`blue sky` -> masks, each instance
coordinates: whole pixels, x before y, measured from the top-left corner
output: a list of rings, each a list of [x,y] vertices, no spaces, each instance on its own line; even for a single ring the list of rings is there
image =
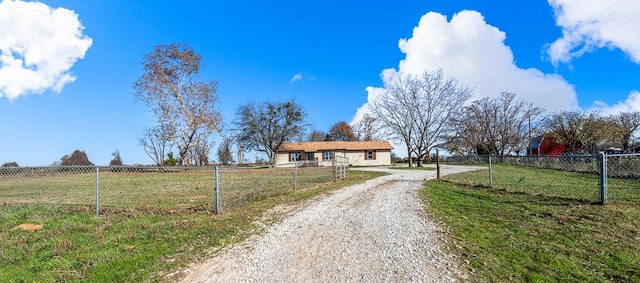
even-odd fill
[[[226,124],[231,125],[238,106],[249,101],[294,99],[304,106],[315,129],[326,131],[337,121],[355,122],[367,111],[367,101],[383,90],[390,75],[400,72],[417,73],[442,68],[445,73],[476,89],[474,97],[496,96],[503,91],[515,92],[522,98],[548,110],[597,110],[607,113],[640,110],[640,0],[610,0],[594,1],[570,0],[530,1],[493,0],[459,1],[284,1],[54,1],[28,2],[3,0],[0,4],[0,117],[1,121],[0,162],[16,161],[22,166],[48,165],[77,149],[84,150],[94,164],[106,166],[117,148],[126,164],[152,164],[137,142],[143,129],[155,122],[142,103],[134,101],[131,85],[141,73],[141,57],[158,44],[180,42],[190,44],[203,58],[202,79],[219,81],[219,106]]]

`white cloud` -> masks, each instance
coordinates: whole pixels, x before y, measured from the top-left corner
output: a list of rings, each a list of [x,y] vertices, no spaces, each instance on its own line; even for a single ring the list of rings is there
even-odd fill
[[[302,73],[298,72],[300,73],[296,73],[290,80],[289,83],[292,84],[302,79],[303,77]]]
[[[446,75],[456,78],[460,83],[475,88],[473,99],[488,97],[496,97],[503,91],[516,93],[518,97],[549,111],[578,109],[577,98],[574,88],[560,76],[553,74],[546,74],[535,68],[522,69],[515,64],[512,50],[504,44],[506,34],[497,28],[486,23],[482,15],[475,11],[462,11],[452,17],[450,21],[443,15],[433,12],[425,14],[414,29],[411,38],[399,40],[399,49],[407,55],[400,61],[398,69],[385,69],[381,75],[384,86],[388,85],[389,79],[399,72],[417,74],[442,68]],[[385,88],[367,87],[369,102]],[[359,121],[368,110],[366,102],[357,112],[352,123]]]
[[[73,82],[76,78],[68,72],[77,60],[84,58],[85,53],[92,44],[92,39],[83,34],[83,27],[74,11],[62,8],[53,9],[45,4],[37,2],[32,2],[5,0],[0,3],[0,97],[5,96],[11,100],[29,93],[41,93],[48,89],[58,92],[68,83]]]
[[[617,104],[611,106],[601,101],[595,101],[592,106],[589,110],[594,111],[598,111],[605,115],[610,114],[616,114],[622,112],[631,112],[640,111],[640,91],[634,90],[630,92],[625,101],[618,102]]]
[[[548,0],[553,9],[557,25],[562,28],[562,37],[549,45],[546,51],[551,61],[555,64],[559,62],[568,62],[572,59],[599,48],[618,48],[630,56],[631,60],[636,63],[640,63],[640,15],[638,8],[640,8],[640,0],[617,0],[595,1],[573,0]]]
[[[297,72],[290,80],[289,83],[292,84],[304,79],[311,79],[311,80],[315,79],[315,77],[310,75],[305,74],[301,72]]]

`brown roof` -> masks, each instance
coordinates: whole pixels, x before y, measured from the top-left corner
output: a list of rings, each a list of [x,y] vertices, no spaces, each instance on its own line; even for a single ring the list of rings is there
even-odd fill
[[[309,142],[287,143],[283,143],[278,152],[304,151],[305,152],[314,152],[332,150],[347,150],[351,151],[362,150],[390,150],[394,148],[388,141],[364,141],[358,142],[336,141],[325,141],[321,142]]]

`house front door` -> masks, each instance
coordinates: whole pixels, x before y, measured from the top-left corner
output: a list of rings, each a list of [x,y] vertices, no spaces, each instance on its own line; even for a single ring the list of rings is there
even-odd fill
[[[314,155],[314,154],[315,153],[312,152],[308,153],[308,159],[306,160],[313,161],[315,160]]]

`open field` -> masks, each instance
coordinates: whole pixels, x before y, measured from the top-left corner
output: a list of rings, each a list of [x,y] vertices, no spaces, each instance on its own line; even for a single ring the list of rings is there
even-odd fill
[[[637,202],[621,201],[602,206],[579,200],[576,195],[589,199],[589,193],[584,192],[585,188],[597,187],[592,176],[551,170],[535,175],[526,175],[527,185],[512,183],[507,186],[501,185],[496,189],[460,185],[448,182],[431,181],[426,184],[423,192],[429,211],[448,227],[452,242],[450,245],[461,261],[473,273],[470,281],[485,282],[640,282],[640,228],[637,224],[640,217],[640,207]],[[463,180],[476,180],[487,171],[478,171],[449,176],[459,182]],[[562,190],[555,189],[551,194],[541,187],[550,180],[566,180]],[[500,170],[510,170],[514,175],[524,169],[513,167],[505,167]],[[540,187],[535,185],[537,179]]]
[[[51,168],[24,169],[10,174],[0,174],[0,201],[9,204],[75,205],[95,209],[97,195],[99,199],[99,208],[107,213],[111,210],[133,209],[156,210],[160,212],[194,210],[204,210],[213,211],[215,194],[215,176],[213,168],[137,168],[133,167],[117,168],[102,168],[98,175],[95,167],[79,167],[62,170]],[[248,200],[308,187],[328,182],[333,179],[331,166],[310,168],[223,168],[219,170],[219,181],[222,212],[242,205]]]
[[[552,169],[543,169],[517,165],[501,164],[492,165],[493,171],[493,187],[512,192],[521,192],[533,195],[539,195],[565,198],[594,203],[600,200],[599,178],[598,174],[588,173],[571,172]],[[608,178],[608,202],[631,202],[640,205],[640,180],[625,178]],[[460,184],[471,186],[490,187],[489,168],[468,173],[445,176],[445,180]]]
[[[349,179],[332,183],[325,173],[299,174],[297,190],[284,188],[293,182],[292,168],[280,171],[284,179],[269,179],[266,172],[244,172],[234,179],[227,177],[230,186],[235,182],[249,183],[250,191],[221,215],[215,215],[204,209],[197,210],[198,205],[209,207],[211,200],[207,197],[196,198],[213,188],[205,185],[214,178],[211,172],[191,172],[184,174],[137,173],[135,178],[128,172],[110,172],[100,177],[101,197],[116,199],[105,203],[105,213],[98,217],[86,201],[90,201],[96,185],[89,180],[90,173],[67,175],[51,182],[31,180],[24,189],[7,192],[0,205],[0,281],[51,282],[55,281],[112,282],[140,282],[148,279],[159,280],[166,276],[166,271],[176,270],[214,251],[216,247],[244,239],[250,234],[258,232],[252,223],[260,217],[264,221],[277,221],[278,214],[264,218],[263,213],[276,205],[296,202],[344,186],[382,175],[376,172],[351,171]],[[41,190],[49,187],[48,195],[53,201],[44,196],[41,203],[30,202],[24,191],[36,194],[31,190]],[[11,188],[3,180],[1,190]],[[23,226],[27,231],[16,227],[22,224],[30,224],[35,226]],[[176,211],[181,204],[186,207]],[[221,182],[225,173],[221,171]],[[249,190],[238,187],[238,191]],[[168,198],[171,202],[163,203]]]

